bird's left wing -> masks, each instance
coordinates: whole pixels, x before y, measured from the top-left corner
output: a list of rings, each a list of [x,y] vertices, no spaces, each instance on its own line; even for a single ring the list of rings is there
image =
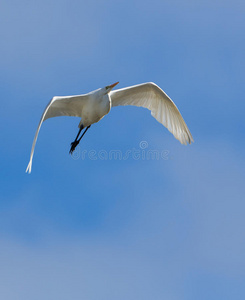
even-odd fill
[[[178,109],[174,103],[170,98],[160,87],[153,83],[149,82],[117,90],[112,91],[110,94],[112,106],[127,105],[131,105],[140,107],[144,107],[150,110],[152,115],[155,119],[161,123],[183,144],[194,142],[192,136],[185,122]]]
[[[27,167],[26,172],[31,173],[32,166],[32,162],[35,146],[40,129],[43,122],[44,121],[50,118],[60,116],[72,116],[81,117],[81,113],[83,108],[84,103],[86,102],[87,96],[85,95],[78,95],[76,96],[72,96],[58,97],[60,96],[53,97],[46,107],[43,113],[36,131],[32,146],[29,163]]]

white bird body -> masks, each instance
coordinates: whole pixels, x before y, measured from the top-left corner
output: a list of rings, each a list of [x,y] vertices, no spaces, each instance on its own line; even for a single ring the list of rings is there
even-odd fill
[[[86,127],[101,120],[111,109],[111,103],[110,98],[108,94],[102,94],[100,90],[96,90],[88,94],[71,96],[57,96],[53,97],[49,104],[46,108],[43,115],[44,119],[42,120],[44,121],[50,118],[58,116],[74,116],[81,117],[81,121],[78,126],[79,128],[82,123],[84,127]]]
[[[111,108],[111,103],[110,98],[108,94],[102,95],[99,94],[99,92],[92,93],[90,98],[85,101],[87,101],[86,105],[84,105],[81,115],[81,120],[79,124],[79,128],[82,123],[84,127],[86,127],[101,120],[106,114],[108,114]]]
[[[132,105],[140,107],[144,107],[150,110],[153,117],[155,118],[161,123],[183,144],[194,142],[192,136],[177,107],[167,94],[154,83],[145,83],[117,90],[111,91],[112,89],[118,82],[104,88],[98,89],[87,94],[71,96],[53,97],[44,111],[36,131],[31,151],[30,160],[26,170],[26,172],[31,172],[33,156],[36,142],[40,128],[43,122],[49,118],[60,116],[72,116],[81,117],[81,120],[78,126],[80,129],[79,134],[82,129],[86,127],[85,133],[88,128],[93,124],[101,120],[105,115],[109,113],[112,107],[122,105]],[[71,153],[80,141],[81,137],[77,143],[78,135],[75,142],[77,142]]]

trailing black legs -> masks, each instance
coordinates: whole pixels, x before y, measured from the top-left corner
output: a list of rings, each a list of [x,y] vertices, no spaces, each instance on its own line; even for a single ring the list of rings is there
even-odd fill
[[[78,138],[83,128],[84,128],[83,125],[79,128],[79,131],[74,141],[74,142],[71,143],[71,147],[69,153],[72,154],[76,147],[80,142],[82,138],[90,127],[91,125],[88,126],[88,128],[87,126],[85,130],[79,139]]]

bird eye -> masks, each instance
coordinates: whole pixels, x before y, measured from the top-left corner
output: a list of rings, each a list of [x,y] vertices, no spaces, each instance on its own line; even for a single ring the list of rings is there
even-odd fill
[[[109,89],[109,86],[106,86],[106,89]]]

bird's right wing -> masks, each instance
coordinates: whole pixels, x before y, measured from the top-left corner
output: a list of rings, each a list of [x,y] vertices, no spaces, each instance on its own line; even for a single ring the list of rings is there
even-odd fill
[[[81,117],[81,113],[83,108],[84,103],[86,102],[87,96],[85,95],[80,95],[76,96],[72,96],[58,97],[60,96],[53,97],[46,107],[43,113],[36,131],[32,146],[29,163],[27,167],[26,172],[31,173],[33,155],[34,153],[35,146],[40,129],[43,122],[49,118],[60,116],[74,116]]]
[[[152,115],[155,119],[161,123],[183,144],[194,142],[192,136],[185,122],[178,109],[174,103],[166,93],[159,87],[153,83],[144,83],[141,84],[113,91],[110,94],[112,106],[131,105],[140,107],[144,107],[150,110]]]

